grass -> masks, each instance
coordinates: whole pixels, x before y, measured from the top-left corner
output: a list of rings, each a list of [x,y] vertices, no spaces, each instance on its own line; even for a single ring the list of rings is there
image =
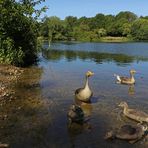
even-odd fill
[[[106,37],[101,37],[100,40],[102,42],[125,42],[132,41],[132,39],[125,37],[114,37],[108,36]]]

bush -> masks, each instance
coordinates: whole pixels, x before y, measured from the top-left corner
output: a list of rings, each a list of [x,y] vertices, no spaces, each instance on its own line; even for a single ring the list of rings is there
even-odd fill
[[[34,7],[37,3],[35,0],[29,1],[24,0],[20,1],[8,0],[4,0],[6,1],[0,1],[0,63],[12,64],[18,66],[27,66],[33,64],[37,59],[37,44],[38,28],[38,24],[36,20],[32,15],[32,14],[36,12],[34,8]],[[43,0],[39,0],[38,3],[41,1]]]
[[[19,63],[23,63],[23,59],[24,55],[22,50],[20,46],[17,51],[16,49],[15,51],[14,46],[14,44],[12,39],[8,38],[6,40],[2,41],[1,40],[0,55],[0,63],[10,64],[15,65],[19,65]]]

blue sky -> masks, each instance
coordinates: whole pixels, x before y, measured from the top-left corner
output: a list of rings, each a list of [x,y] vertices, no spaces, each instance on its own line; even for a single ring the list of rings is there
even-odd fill
[[[43,15],[52,16],[56,16],[62,18],[60,19],[64,19],[67,16],[77,16],[78,18],[84,16],[88,17],[92,17],[96,15],[98,13],[108,14],[112,14],[115,15],[121,11],[129,11],[133,12],[139,16],[148,16],[148,0],[46,0],[46,2],[42,3],[41,6],[45,5],[49,8],[45,14]]]

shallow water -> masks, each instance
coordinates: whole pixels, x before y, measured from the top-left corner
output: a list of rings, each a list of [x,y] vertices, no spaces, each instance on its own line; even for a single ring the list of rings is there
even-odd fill
[[[38,67],[33,67],[24,72],[18,82],[13,85],[16,99],[12,102],[7,104],[6,107],[1,109],[2,112],[7,112],[9,118],[3,121],[2,122],[2,127],[0,130],[0,142],[9,143],[11,147],[36,147],[43,148],[47,147],[54,148],[68,148],[72,147],[81,148],[94,148],[101,147],[110,148],[135,147],[139,148],[148,147],[148,140],[142,140],[133,145],[130,144],[125,141],[116,140],[112,141],[105,141],[104,138],[105,133],[110,130],[118,127],[126,123],[138,124],[124,117],[119,120],[118,115],[119,109],[116,110],[118,104],[122,101],[126,101],[133,108],[137,108],[148,113],[148,66],[148,43],[72,43],[60,42],[58,43],[52,43],[49,50],[45,50],[39,55],[40,61]],[[93,96],[90,104],[80,104],[86,116],[89,120],[83,125],[73,124],[70,129],[67,123],[67,112],[71,104],[77,103],[74,98],[74,91],[78,88],[84,86],[85,72],[89,70],[93,71],[96,74],[90,78],[89,84],[93,91]],[[113,73],[129,76],[129,69],[134,69],[138,72],[135,75],[136,83],[134,86],[130,86],[117,84]],[[48,44],[44,43],[44,48],[48,47]]]

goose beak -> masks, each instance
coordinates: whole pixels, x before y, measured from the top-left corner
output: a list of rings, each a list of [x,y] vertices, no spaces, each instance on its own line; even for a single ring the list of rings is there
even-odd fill
[[[85,74],[89,77],[92,76],[95,74],[93,72],[89,71]]]
[[[136,72],[137,71],[133,69],[131,70],[130,71],[130,72],[135,74]]]

